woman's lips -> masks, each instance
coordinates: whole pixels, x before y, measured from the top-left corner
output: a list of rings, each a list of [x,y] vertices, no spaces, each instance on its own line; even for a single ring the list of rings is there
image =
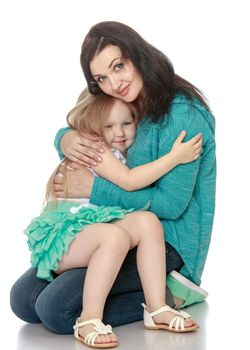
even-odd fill
[[[129,85],[127,86],[118,92],[119,95],[123,96],[127,95],[127,94],[129,90]]]

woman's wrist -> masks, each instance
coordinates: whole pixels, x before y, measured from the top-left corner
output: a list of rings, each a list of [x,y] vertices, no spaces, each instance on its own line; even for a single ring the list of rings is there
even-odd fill
[[[61,141],[65,134],[66,134],[73,129],[70,128],[68,127],[64,127],[66,128],[61,128],[57,133],[55,137],[54,144],[55,147],[59,155],[60,159],[63,159],[64,157],[64,153],[61,147]]]

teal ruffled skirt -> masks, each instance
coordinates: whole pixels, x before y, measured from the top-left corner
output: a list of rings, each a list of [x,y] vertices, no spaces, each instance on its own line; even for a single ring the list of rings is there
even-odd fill
[[[66,201],[55,201],[53,202],[49,202],[40,216],[34,218],[24,232],[28,237],[28,246],[31,252],[31,265],[37,268],[37,277],[51,281],[53,280],[53,271],[57,270],[58,266],[63,254],[67,252],[70,244],[74,239],[77,233],[83,230],[88,225],[96,223],[101,223],[110,222],[116,219],[121,219],[128,213],[133,211],[133,209],[126,210],[119,207],[110,207],[90,205],[87,207],[83,207],[77,208],[81,205],[78,203]]]

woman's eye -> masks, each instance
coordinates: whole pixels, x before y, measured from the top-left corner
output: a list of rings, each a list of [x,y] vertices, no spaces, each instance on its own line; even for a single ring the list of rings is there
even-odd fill
[[[117,71],[118,71],[123,68],[124,64],[122,63],[118,63],[120,64],[116,64],[114,67],[114,70]]]
[[[98,77],[97,79],[97,83],[100,84],[104,82],[105,78],[106,77]]]

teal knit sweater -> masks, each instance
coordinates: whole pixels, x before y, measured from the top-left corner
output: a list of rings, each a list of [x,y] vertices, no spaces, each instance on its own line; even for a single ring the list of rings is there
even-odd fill
[[[146,117],[138,124],[136,140],[127,153],[127,164],[130,168],[153,161],[170,151],[174,141],[183,129],[187,132],[185,142],[201,131],[203,138],[203,148],[200,158],[194,162],[180,165],[161,178],[154,184],[146,188],[132,192],[128,192],[102,178],[95,178],[90,200],[92,204],[112,206],[118,205],[124,208],[141,208],[150,203],[149,210],[157,215],[163,226],[165,234],[165,240],[171,244],[179,253],[184,261],[184,265],[180,272],[199,286],[209,247],[213,223],[215,204],[215,186],[216,174],[215,141],[214,133],[215,129],[215,120],[211,113],[207,111],[199,101],[191,101],[179,94],[172,103],[167,116],[157,123],[153,123]],[[61,137],[70,129],[64,128],[57,133],[55,143],[59,156],[63,157],[60,147]]]

